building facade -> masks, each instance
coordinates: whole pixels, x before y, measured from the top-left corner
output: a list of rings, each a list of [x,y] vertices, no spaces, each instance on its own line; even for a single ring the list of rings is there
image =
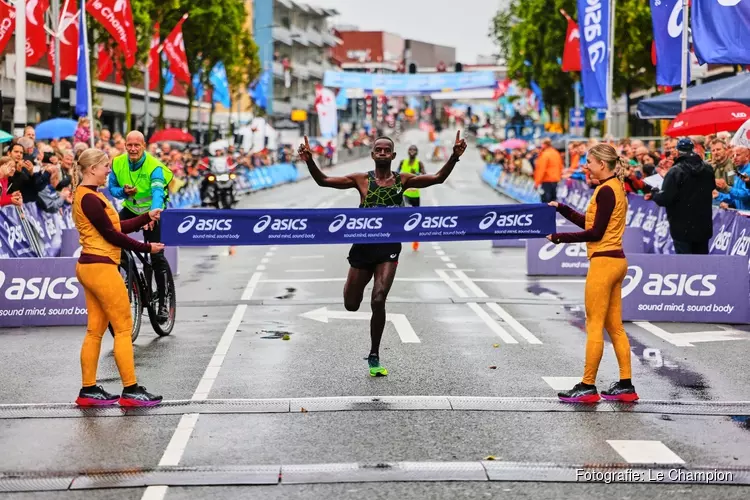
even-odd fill
[[[273,121],[288,120],[294,110],[303,110],[314,116],[315,85],[322,84],[324,72],[335,67],[330,62],[331,49],[339,44],[339,40],[329,31],[328,22],[329,17],[339,14],[334,10],[318,8],[301,2],[289,0],[254,0],[253,14],[253,32],[258,48],[262,67],[273,73],[273,84],[268,90],[268,106],[266,111]],[[309,124],[314,127],[317,120],[309,119]]]

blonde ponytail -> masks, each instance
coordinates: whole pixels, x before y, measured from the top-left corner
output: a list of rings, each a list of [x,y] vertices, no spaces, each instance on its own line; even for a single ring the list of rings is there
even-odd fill
[[[80,154],[74,164],[71,181],[71,191],[74,195],[76,189],[82,181],[82,177],[86,170],[109,159],[106,153],[95,148],[88,148]]]
[[[616,160],[616,164],[614,169],[614,173],[620,182],[623,182],[629,167],[629,160],[621,156]]]

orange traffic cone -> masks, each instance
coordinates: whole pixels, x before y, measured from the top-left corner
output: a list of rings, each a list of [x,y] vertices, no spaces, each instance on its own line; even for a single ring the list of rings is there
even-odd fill
[[[412,246],[413,251],[418,251],[419,247],[419,243],[418,242],[414,242],[413,241]]]

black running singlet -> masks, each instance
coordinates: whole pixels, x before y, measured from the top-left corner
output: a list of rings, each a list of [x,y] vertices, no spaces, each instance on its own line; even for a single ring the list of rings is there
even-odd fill
[[[392,172],[395,178],[395,183],[391,186],[384,187],[377,184],[374,170],[368,173],[368,190],[364,199],[360,204],[359,208],[388,207],[401,207],[403,204],[403,190],[400,173],[396,172]]]

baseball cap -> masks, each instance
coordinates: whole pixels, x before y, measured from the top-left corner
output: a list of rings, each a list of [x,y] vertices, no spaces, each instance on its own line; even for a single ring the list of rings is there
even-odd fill
[[[681,138],[678,142],[676,148],[678,151],[683,152],[692,152],[694,148],[694,145],[692,141],[688,138]]]

